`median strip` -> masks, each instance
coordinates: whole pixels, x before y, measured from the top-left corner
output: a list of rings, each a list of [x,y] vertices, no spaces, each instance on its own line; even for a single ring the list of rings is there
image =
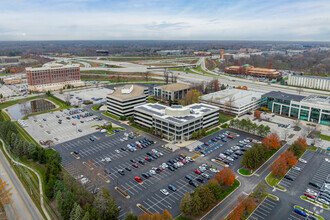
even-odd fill
[[[152,213],[142,205],[138,203],[137,206],[139,208],[146,213],[150,215],[152,215]]]
[[[91,166],[91,165],[85,162],[82,162],[85,166],[91,170],[95,169],[92,167]]]
[[[106,177],[99,173],[97,175],[106,182],[109,183],[110,183],[110,180],[106,178]]]
[[[118,192],[126,198],[129,199],[130,197],[125,191],[116,186],[117,187],[114,187]]]
[[[76,159],[80,159],[80,157],[73,152],[71,152],[71,156],[72,154]]]

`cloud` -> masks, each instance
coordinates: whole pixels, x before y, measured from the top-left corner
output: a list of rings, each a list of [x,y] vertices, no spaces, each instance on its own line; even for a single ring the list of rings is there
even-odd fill
[[[119,1],[107,0],[32,0],[28,1],[18,0],[0,0],[2,6],[0,10],[0,40],[19,40],[23,38],[27,40],[78,40],[143,39],[147,40],[151,39],[188,40],[330,40],[329,28],[330,12],[330,1],[320,0],[316,2],[308,0],[279,0],[275,1],[259,0],[224,0],[220,1],[212,0],[182,0],[178,1],[172,0],[125,0]]]

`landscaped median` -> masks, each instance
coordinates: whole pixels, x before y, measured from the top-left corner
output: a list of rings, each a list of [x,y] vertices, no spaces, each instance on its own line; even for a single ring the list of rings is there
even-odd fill
[[[283,187],[278,185],[277,185],[281,180],[284,177],[282,176],[281,178],[277,178],[271,173],[269,173],[265,179],[265,180],[269,186],[270,185],[272,187],[274,187],[282,191],[285,191],[288,190]]]
[[[120,120],[120,118],[119,117],[112,114],[108,112],[103,112],[102,115],[106,116],[115,120]]]
[[[250,176],[255,172],[253,170],[249,170],[245,168],[240,168],[238,171],[238,173],[244,176]]]
[[[300,198],[310,203],[312,203],[319,206],[320,207],[325,208],[323,209],[328,209],[330,208],[326,205],[318,202],[313,199],[310,198],[306,196],[300,196]]]
[[[294,205],[294,209],[297,208],[305,212],[306,214],[315,216],[316,217],[320,220],[324,220],[324,218],[318,215],[311,211],[307,210],[306,209],[301,207],[297,205]]]

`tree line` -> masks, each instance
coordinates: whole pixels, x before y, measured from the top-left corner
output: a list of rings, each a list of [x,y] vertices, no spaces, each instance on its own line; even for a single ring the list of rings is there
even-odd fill
[[[254,123],[253,124],[251,120],[241,119],[243,120],[236,119],[232,119],[230,122],[229,126],[236,129],[245,131],[249,133],[250,133],[264,137],[268,135],[270,132],[270,128],[268,125],[264,126],[263,124],[257,125],[259,124]]]
[[[213,179],[209,180],[208,184],[199,186],[200,187],[195,188],[194,193],[191,194],[187,192],[182,199],[180,203],[180,210],[183,215],[189,217],[195,217],[199,216],[204,212],[221,200],[232,191],[235,183],[235,173],[229,168],[226,167],[218,173]]]

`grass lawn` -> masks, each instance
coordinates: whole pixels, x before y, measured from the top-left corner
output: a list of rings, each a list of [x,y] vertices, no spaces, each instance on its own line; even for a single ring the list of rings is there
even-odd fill
[[[213,129],[210,131],[206,133],[206,135],[210,135],[220,130],[220,128],[217,128]]]
[[[310,146],[306,148],[309,150],[314,151],[318,150],[317,149],[317,147],[311,146]]]
[[[319,134],[319,138],[324,139],[322,140],[330,141],[330,136],[328,136],[323,134]]]
[[[193,220],[191,218],[187,218],[179,216],[173,220]]]
[[[266,181],[270,186],[274,186],[273,187],[277,185],[283,177],[279,178],[277,178],[271,173],[266,177]]]
[[[108,112],[103,112],[102,114],[106,116],[116,120],[120,120],[120,117],[114,115]]]
[[[274,200],[279,201],[277,200],[279,199],[274,196],[270,194],[267,195],[267,196]]]
[[[143,131],[147,133],[149,133],[149,130],[145,128],[141,127],[136,124],[130,124],[130,126],[139,130]]]
[[[96,111],[100,111],[98,109],[100,105],[95,105],[97,106],[92,107],[92,110]]]
[[[232,115],[228,115],[221,113],[219,113],[219,123],[223,123],[228,121],[234,118],[236,117]]]
[[[10,121],[11,120],[7,113],[3,111],[1,111],[1,115],[2,115],[4,120],[6,121]]]
[[[239,168],[239,173],[243,175],[251,175],[252,173],[250,171],[243,168],[241,168],[240,170]]]
[[[22,138],[24,138],[26,141],[31,142],[32,142],[38,146],[40,146],[40,144],[31,137],[27,131],[26,133],[26,129],[25,131],[16,121],[14,122],[17,128],[18,132]]]
[[[114,134],[115,133],[111,130],[117,130],[115,129],[124,130],[122,131],[127,130],[121,127],[112,127],[112,128],[108,130],[108,134],[105,136],[109,136]]]
[[[225,198],[233,191],[238,187],[240,186],[240,182],[237,180],[235,180],[234,185],[229,188],[230,189],[224,190],[220,190],[222,191],[221,196],[219,201],[221,201]]]
[[[20,102],[32,100],[38,98],[40,98],[40,96],[33,96],[31,97],[20,99],[13,100],[4,102],[5,103],[0,104],[0,109],[3,109],[16,104]]]
[[[158,103],[156,102],[158,101],[154,100],[154,96],[149,96],[148,99],[149,103]]]

